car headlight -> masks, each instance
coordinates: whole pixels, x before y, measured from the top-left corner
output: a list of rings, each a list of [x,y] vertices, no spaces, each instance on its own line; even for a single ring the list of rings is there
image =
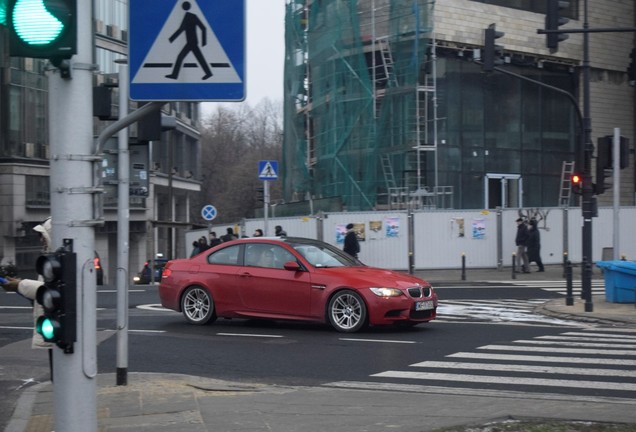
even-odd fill
[[[376,295],[382,297],[395,297],[400,296],[403,294],[400,290],[395,288],[377,287],[371,287],[370,290]]]

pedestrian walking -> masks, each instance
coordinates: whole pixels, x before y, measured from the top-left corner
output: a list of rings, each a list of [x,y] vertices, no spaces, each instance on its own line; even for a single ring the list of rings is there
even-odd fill
[[[275,236],[280,237],[286,237],[287,235],[286,231],[283,230],[282,226],[278,225],[276,226],[275,227]]]
[[[515,243],[517,247],[517,259],[515,272],[530,273],[529,268],[528,257],[526,249],[527,245],[528,235],[528,231],[527,226],[523,218],[520,217],[516,220],[517,224],[517,231],[515,239]],[[518,269],[521,264],[521,270]]]
[[[189,258],[191,258],[197,255],[201,252],[199,245],[199,243],[196,239],[192,244],[193,248]]]
[[[527,249],[528,261],[529,263],[534,262],[538,265],[538,272],[544,272],[544,266],[540,255],[541,241],[536,219],[531,219],[529,223],[528,230]]]
[[[209,235],[209,247],[212,248],[222,243],[221,239],[217,238],[217,236],[216,232],[212,231]]]
[[[34,325],[31,346],[35,349],[47,349],[48,351],[51,381],[53,379],[53,359],[52,350],[53,344],[45,341],[43,337],[35,329],[38,318],[44,314],[44,308],[36,301],[36,296],[38,288],[43,285],[43,279],[41,275],[35,280],[6,277],[1,285],[7,292],[15,292],[29,300],[32,305],[32,312]],[[39,233],[43,253],[50,253],[52,225],[50,216],[42,223],[34,227],[33,230]]]
[[[347,231],[344,240],[344,244],[343,251],[355,258],[357,258],[360,251],[360,247],[356,232],[355,232],[353,223],[349,223],[346,227]]]

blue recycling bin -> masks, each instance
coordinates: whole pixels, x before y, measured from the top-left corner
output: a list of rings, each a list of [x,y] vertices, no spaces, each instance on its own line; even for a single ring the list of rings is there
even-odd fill
[[[630,261],[612,260],[614,261],[600,261],[596,262],[596,266],[604,270],[606,301],[614,303],[634,303],[636,300],[636,262]]]

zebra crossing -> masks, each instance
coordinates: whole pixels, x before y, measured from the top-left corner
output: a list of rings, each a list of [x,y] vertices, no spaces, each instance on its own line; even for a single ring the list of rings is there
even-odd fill
[[[504,299],[483,300],[472,299],[468,300],[443,300],[438,305],[436,322],[444,323],[465,322],[476,322],[500,324],[555,326],[565,326],[580,327],[581,323],[535,313],[535,309],[547,301],[543,299],[534,299],[526,300]]]
[[[505,344],[491,344],[478,347],[473,351],[452,353],[440,361],[424,361],[412,364],[403,370],[389,370],[370,375],[367,382],[340,381],[325,384],[330,387],[467,395],[471,395],[560,400],[566,395],[569,400],[614,402],[636,405],[636,329],[598,328],[593,330],[573,330],[554,335],[539,336],[531,339],[515,340]]]
[[[567,282],[564,280],[544,281],[539,280],[535,281],[510,281],[506,282],[513,286],[516,286],[530,288],[539,288],[545,291],[553,292],[564,295],[567,295]],[[605,284],[604,280],[593,279],[591,282],[592,295],[605,295]],[[574,295],[579,295],[582,287],[581,280],[573,280],[572,283],[573,291]]]

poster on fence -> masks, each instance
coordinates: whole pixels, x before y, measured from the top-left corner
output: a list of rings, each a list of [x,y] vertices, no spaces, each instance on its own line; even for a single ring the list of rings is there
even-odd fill
[[[384,220],[386,228],[386,238],[394,238],[399,236],[400,226],[400,217],[386,217]]]
[[[486,232],[485,221],[484,219],[474,219],[472,225],[472,238],[475,239],[484,239],[485,237]]]
[[[372,240],[376,240],[380,238],[382,234],[382,221],[369,221],[369,239]]]

